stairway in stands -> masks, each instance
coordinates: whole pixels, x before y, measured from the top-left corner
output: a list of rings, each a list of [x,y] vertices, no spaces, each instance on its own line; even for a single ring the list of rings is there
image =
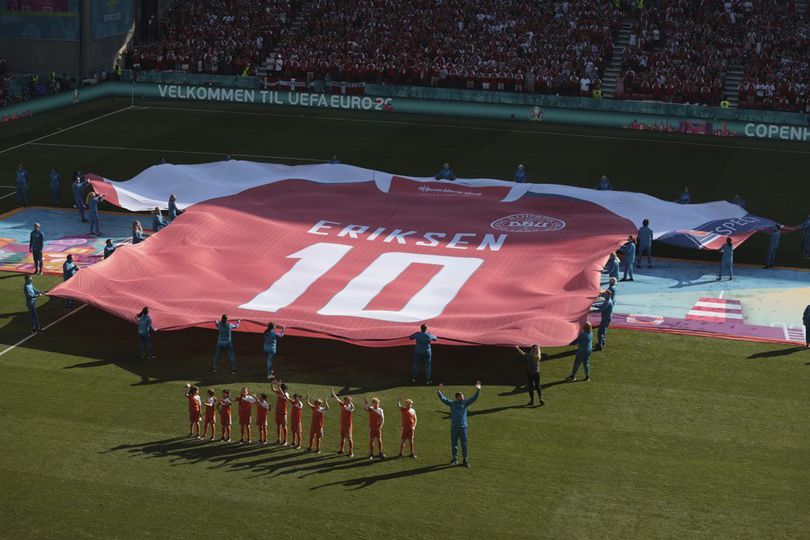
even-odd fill
[[[621,72],[622,59],[625,49],[628,45],[630,33],[633,23],[633,19],[625,19],[621,25],[618,38],[614,46],[613,54],[609,64],[606,68],[602,82],[602,92],[604,98],[613,98],[615,95],[616,85]]]
[[[272,70],[276,54],[279,49],[280,43],[282,41],[279,41],[266,59],[258,68],[258,76],[263,78],[266,75]],[[301,30],[303,23],[303,9],[300,9],[291,22],[286,35],[291,36],[297,35]]]
[[[736,107],[738,103],[738,88],[743,79],[743,67],[740,60],[731,60],[729,63],[729,68],[725,75],[724,90],[724,94],[730,103],[732,107]]]

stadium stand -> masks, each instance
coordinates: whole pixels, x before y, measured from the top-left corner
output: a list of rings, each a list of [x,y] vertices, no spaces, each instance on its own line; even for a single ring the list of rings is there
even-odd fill
[[[638,2],[569,0],[444,0],[438,10],[435,0],[363,0],[355,3],[342,0],[213,0],[205,3],[177,0],[162,19],[159,39],[127,52],[126,66],[139,70],[178,70],[201,73],[256,75],[266,66],[266,84],[304,90],[316,79],[358,86],[368,83],[410,85],[601,97],[607,67],[611,98],[717,105],[728,95],[742,107],[808,112],[810,73],[807,8],[804,1],[732,0],[697,2],[690,0],[658,0],[643,7]]]
[[[282,37],[300,4],[299,0],[208,0],[201,2],[194,0],[176,0],[161,20],[160,36],[158,40],[134,48],[125,55],[125,66],[137,70],[180,70],[189,72],[234,75],[254,75],[257,67]]]

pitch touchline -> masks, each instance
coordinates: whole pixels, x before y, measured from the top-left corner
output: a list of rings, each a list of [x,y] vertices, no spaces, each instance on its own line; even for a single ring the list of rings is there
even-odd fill
[[[0,154],[28,145],[32,144],[55,135],[65,132],[101,119],[105,118],[132,108],[131,106],[127,106],[127,107],[110,112],[76,124],[63,129],[59,129],[51,133],[14,146],[1,150],[0,149]]]
[[[58,323],[77,312],[86,307],[86,304],[84,304],[64,315],[56,320],[45,326],[41,331],[44,331]],[[10,346],[4,350],[0,352],[0,357],[26,342],[39,334],[37,333],[32,333],[27,336],[16,343]]]
[[[801,154],[810,154],[810,151],[785,149],[774,149],[758,147],[730,145],[707,142],[683,141],[676,141],[659,139],[588,134],[499,128],[480,126],[471,126],[417,122],[365,119],[344,117],[318,116],[299,114],[258,112],[254,111],[240,111],[194,108],[151,106],[134,106],[133,108],[149,110],[166,110],[246,115],[312,119],[317,120],[327,120],[345,122],[370,123],[392,125],[419,126],[467,130],[473,130],[537,135],[542,136],[555,136],[628,141],[652,143],[671,144],[707,147]]]
[[[224,153],[220,152],[214,152],[183,150],[160,149],[152,148],[120,147],[95,145],[83,145],[56,143],[50,143],[32,142],[31,145],[38,146],[42,146],[74,148],[125,151],[153,152],[158,153],[187,154],[214,156],[224,157]],[[232,156],[253,158],[272,159],[279,159],[295,161],[318,162],[326,162],[320,159],[287,156],[265,155],[231,153]]]

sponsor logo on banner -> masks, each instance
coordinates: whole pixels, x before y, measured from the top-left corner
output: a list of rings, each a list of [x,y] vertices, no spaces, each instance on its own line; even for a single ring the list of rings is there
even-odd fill
[[[746,123],[744,130],[745,135],[749,137],[772,139],[800,141],[810,141],[810,128],[803,126],[793,126],[759,123]]]
[[[543,120],[544,114],[543,109],[538,106],[534,106],[529,111],[529,120],[532,121],[539,122]]]
[[[483,194],[481,192],[459,189],[440,187],[431,187],[426,185],[418,187],[419,194],[428,195],[451,196],[455,195],[479,197]]]
[[[499,219],[491,223],[491,227],[496,230],[512,232],[551,232],[558,231],[564,228],[567,224],[562,220],[545,216],[533,214],[514,214],[509,216]]]

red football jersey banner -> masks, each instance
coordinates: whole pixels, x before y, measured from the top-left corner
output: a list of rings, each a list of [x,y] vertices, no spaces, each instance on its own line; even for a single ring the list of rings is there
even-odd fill
[[[608,255],[637,230],[633,222],[589,201],[550,193],[528,193],[516,198],[507,196],[513,188],[506,185],[476,186],[392,177],[386,192],[375,181],[317,182],[292,177],[193,204],[175,222],[138,245],[120,247],[112,257],[85,269],[52,291],[55,295],[88,303],[132,322],[143,307],[148,305],[155,329],[166,330],[200,326],[210,327],[223,314],[243,321],[241,329],[258,332],[270,321],[287,325],[290,334],[340,339],[368,346],[399,345],[424,322],[444,343],[505,345],[535,343],[551,346],[567,344],[576,336],[598,291],[600,271]]]

